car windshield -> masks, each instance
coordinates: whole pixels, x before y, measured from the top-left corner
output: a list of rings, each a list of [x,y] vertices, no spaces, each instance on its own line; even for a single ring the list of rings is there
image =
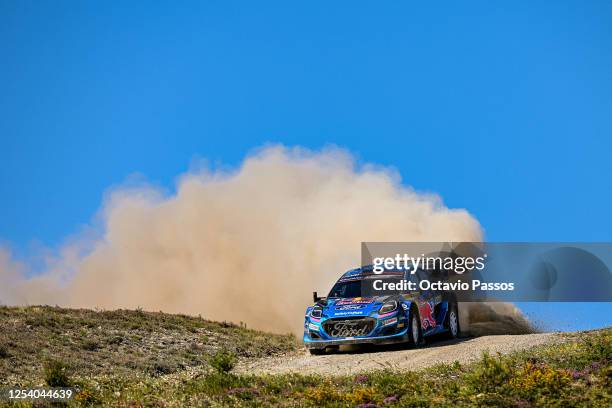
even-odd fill
[[[396,283],[401,281],[401,277],[395,276],[378,275],[374,277],[368,277],[364,279],[360,279],[347,281],[338,281],[333,287],[328,296],[331,298],[344,298],[367,297],[392,294],[397,292],[386,290],[376,290],[372,287],[375,280],[382,280],[389,283],[394,282]]]
[[[337,282],[332,289],[328,297],[335,298],[347,298],[362,297],[362,280],[357,280],[355,281],[341,282]]]

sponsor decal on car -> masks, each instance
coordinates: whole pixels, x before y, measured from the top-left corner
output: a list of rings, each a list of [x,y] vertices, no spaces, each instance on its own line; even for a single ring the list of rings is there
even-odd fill
[[[348,305],[343,305],[336,308],[336,310],[354,310],[361,309],[362,307],[362,305],[358,304],[350,304]]]
[[[335,313],[335,316],[350,316],[357,315],[361,315],[364,313],[361,311],[347,311],[345,312],[339,312]]]
[[[374,302],[376,300],[373,298],[367,298],[358,297],[354,298],[346,299],[339,300],[336,304],[340,306],[341,305],[362,304],[369,304]]]
[[[436,327],[436,321],[433,314],[434,306],[433,300],[428,302],[426,302],[419,307],[423,329],[428,330],[426,329]]]

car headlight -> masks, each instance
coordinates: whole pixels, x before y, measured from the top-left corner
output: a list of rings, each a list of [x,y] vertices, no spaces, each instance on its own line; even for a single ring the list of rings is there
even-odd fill
[[[317,319],[322,317],[322,307],[318,306],[315,306],[311,311],[311,317],[317,318]]]
[[[389,313],[395,311],[398,307],[398,302],[394,300],[392,300],[384,303],[381,307],[379,311],[379,314],[384,314]]]

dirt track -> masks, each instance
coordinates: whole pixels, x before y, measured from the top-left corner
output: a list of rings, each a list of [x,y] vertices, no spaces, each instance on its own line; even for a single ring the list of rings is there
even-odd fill
[[[381,348],[375,348],[371,350],[345,351],[321,356],[312,356],[305,350],[295,355],[254,360],[244,363],[238,367],[238,371],[254,373],[281,373],[294,372],[304,374],[308,373],[331,374],[349,374],[367,370],[387,368],[404,369],[416,369],[423,368],[440,363],[450,363],[457,361],[464,363],[480,358],[483,351],[488,350],[492,353],[499,352],[505,354],[513,351],[532,347],[560,339],[560,335],[552,333],[540,333],[523,335],[499,335],[487,336],[451,341],[436,341],[417,349]]]

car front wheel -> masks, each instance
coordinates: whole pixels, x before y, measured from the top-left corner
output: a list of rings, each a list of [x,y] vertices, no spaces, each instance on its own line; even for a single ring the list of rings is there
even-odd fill
[[[410,312],[409,321],[409,328],[408,332],[409,338],[409,345],[415,347],[421,344],[422,339],[421,328],[419,316],[416,308],[412,308]]]

